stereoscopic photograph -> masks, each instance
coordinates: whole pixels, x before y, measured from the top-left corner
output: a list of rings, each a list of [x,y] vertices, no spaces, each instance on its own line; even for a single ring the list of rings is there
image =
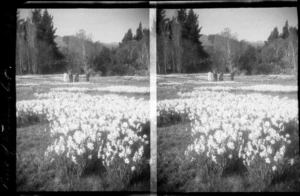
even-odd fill
[[[179,194],[208,192],[300,192],[298,73],[298,15],[296,6],[273,6],[272,1],[265,6],[251,6],[251,2],[231,6],[226,2],[224,8],[210,0],[207,4],[198,3],[189,7],[180,2],[149,2],[149,7],[139,8],[128,8],[128,1],[125,8],[42,8],[38,6],[31,8],[16,8],[15,51],[15,65],[12,69],[16,95],[15,109],[13,118],[16,122],[15,176],[16,192],[67,191],[99,191],[156,194]],[[105,7],[106,3],[99,5]]]
[[[17,9],[16,46],[16,113],[17,120],[16,137],[16,186],[18,191],[150,191],[150,132],[149,109],[150,90],[149,73],[149,9]]]
[[[299,191],[300,168],[299,157],[299,124],[298,101],[298,18],[296,7],[255,7],[257,8],[157,9],[157,66],[157,186],[158,192],[222,192]]]

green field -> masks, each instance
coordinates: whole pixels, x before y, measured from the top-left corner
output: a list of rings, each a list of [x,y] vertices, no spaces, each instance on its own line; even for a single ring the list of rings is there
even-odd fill
[[[186,119],[185,110],[180,113],[173,108],[171,106],[166,115],[158,118],[157,139],[157,168],[158,191],[163,192],[246,192],[268,191],[266,192],[281,191],[287,192],[294,191],[299,191],[300,179],[299,144],[299,129],[293,125],[288,132],[295,137],[286,152],[286,157],[292,157],[295,162],[292,166],[286,165],[285,169],[280,170],[272,179],[270,183],[262,182],[257,180],[247,172],[247,170],[242,164],[237,163],[214,175],[208,174],[204,164],[200,158],[192,161],[185,156],[185,151],[195,138],[191,133],[191,126],[190,121]],[[181,98],[177,92],[185,93],[194,91],[194,88],[203,87],[219,86],[226,87],[240,87],[256,85],[272,85],[297,86],[297,79],[293,76],[270,76],[266,75],[252,76],[236,76],[234,82],[230,82],[228,76],[225,76],[225,81],[207,82],[207,74],[176,74],[167,76],[157,75],[157,100],[158,104],[167,100],[180,103]],[[255,92],[266,96],[270,95],[273,97],[283,98],[285,97],[289,100],[298,100],[298,92],[272,92],[267,90],[262,92]],[[252,95],[253,91],[232,91],[229,95],[234,97],[240,95]],[[203,94],[199,93],[198,98],[202,96],[206,96],[205,90]],[[192,100],[190,105],[193,105]],[[207,108],[208,112],[211,109]]]
[[[44,154],[48,146],[53,142],[50,132],[49,121],[33,117],[25,122],[17,125],[17,140],[16,179],[17,191],[149,191],[150,187],[150,167],[147,163],[140,173],[134,174],[130,181],[124,185],[114,180],[107,172],[100,162],[95,162],[85,169],[83,173],[79,176],[67,174],[65,169],[61,165],[56,162],[51,163],[44,158]],[[76,87],[79,88],[87,88],[92,89],[98,87],[125,86],[149,87],[149,78],[145,77],[91,77],[89,82],[85,82],[84,76],[80,76],[80,83],[63,83],[63,75],[46,75],[44,76],[16,76],[16,96],[17,102],[25,100],[33,100],[37,99],[34,94],[48,93],[53,88],[63,87],[68,88]],[[89,95],[119,95],[137,99],[142,98],[149,101],[150,93],[133,93],[119,92],[113,93],[102,91],[91,91],[84,92]],[[145,156],[149,159],[150,153],[146,147],[145,152]],[[149,127],[147,136],[149,136]]]

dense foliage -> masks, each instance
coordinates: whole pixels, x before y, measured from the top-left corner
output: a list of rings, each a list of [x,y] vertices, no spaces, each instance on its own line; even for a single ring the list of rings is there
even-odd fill
[[[229,28],[225,28],[222,33],[204,36],[200,34],[202,27],[199,27],[198,17],[193,10],[180,9],[176,10],[172,19],[166,17],[165,10],[157,9],[157,70],[159,74],[174,73],[192,73],[212,71],[223,72],[236,72],[249,75],[254,74],[274,74],[287,73],[289,74],[298,72],[298,28],[289,25],[287,20],[282,29],[282,34],[279,31],[277,26],[271,32],[266,42],[258,45],[242,40],[238,40],[236,34],[232,33]],[[204,45],[205,38],[207,40]]]
[[[56,40],[61,38],[55,35],[56,29],[54,29],[53,18],[45,8],[42,14],[42,9],[33,9],[30,17],[26,20],[20,19],[19,12],[17,14],[17,41],[16,64],[16,74],[48,74],[68,72],[77,73],[99,73],[99,75],[149,75],[149,29],[143,28],[141,22],[136,31],[136,35],[133,35],[131,28],[125,35],[122,42],[115,46],[110,47],[98,41],[94,42],[91,34],[87,34],[82,28],[76,34],[62,37],[58,45]]]
[[[199,28],[198,17],[191,8],[187,14],[186,9],[179,9],[176,14],[172,19],[166,18],[165,14],[165,10],[158,9],[157,12],[157,30],[156,28],[157,36],[157,71],[162,74],[169,73],[187,73],[203,71],[203,59],[207,58],[207,53],[203,50],[202,42],[200,41],[201,33],[200,35],[201,28]]]
[[[54,43],[55,33],[56,29],[54,29],[52,21],[53,17],[49,15],[48,11],[46,10],[42,13],[41,9],[36,9],[32,11],[32,16],[26,20],[20,19],[18,11],[17,16],[17,22],[16,51],[16,74],[42,74],[52,72],[58,72],[61,68],[61,61],[63,57],[59,51],[55,42]]]

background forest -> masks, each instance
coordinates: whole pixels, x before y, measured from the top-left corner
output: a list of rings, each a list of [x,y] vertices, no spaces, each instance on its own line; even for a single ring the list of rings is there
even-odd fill
[[[157,71],[159,74],[176,73],[193,73],[206,72],[215,70],[218,72],[230,72],[234,70],[238,73],[247,75],[260,74],[298,74],[298,27],[289,26],[288,21],[283,25],[281,33],[276,26],[271,32],[267,40],[263,43],[253,43],[242,40],[238,40],[236,34],[232,33],[230,29],[226,28],[218,34],[206,35],[201,34],[202,27],[199,27],[198,19],[198,15],[194,13],[193,9],[180,9],[175,12],[175,16],[171,18],[166,18],[166,11],[162,9],[157,9],[157,66]]]
[[[92,35],[81,29],[73,35],[64,36],[62,37],[55,34],[56,30],[53,24],[53,17],[48,13],[47,9],[33,9],[30,17],[25,20],[20,18],[19,10],[17,13],[16,58],[16,75],[31,74],[49,74],[69,72],[82,74],[90,73],[104,76],[119,75],[149,75],[149,29],[143,28],[141,22],[134,35],[131,29],[126,32],[121,42],[114,45],[109,45],[92,40]]]

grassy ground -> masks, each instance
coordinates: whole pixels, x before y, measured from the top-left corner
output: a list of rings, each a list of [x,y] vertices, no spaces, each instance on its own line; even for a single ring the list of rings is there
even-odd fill
[[[158,191],[163,192],[201,192],[205,191],[222,192],[231,192],[266,191],[270,192],[281,191],[285,192],[300,191],[300,167],[298,163],[296,171],[292,171],[274,182],[268,187],[263,187],[257,182],[252,179],[244,172],[228,172],[219,179],[204,175],[200,165],[190,163],[185,157],[184,152],[189,144],[195,139],[185,130],[189,130],[189,123],[177,123],[161,125],[157,130],[157,151],[158,155],[157,162],[158,172],[157,170]],[[174,99],[181,98],[176,94],[179,92],[188,92],[192,91],[194,87],[216,85],[218,84],[210,84],[206,83],[206,75],[192,74],[194,75],[184,75],[158,76],[157,79],[158,86],[157,91],[157,97],[158,101],[168,99]],[[297,85],[297,79],[290,77],[284,78],[265,76],[237,76],[235,79],[236,83],[219,85],[226,86],[245,86],[261,84],[296,85]],[[288,97],[292,99],[298,99],[297,93],[265,93],[273,96]],[[163,85],[166,83],[174,83],[174,85]],[[246,93],[244,92],[234,92],[237,93]],[[299,149],[299,145],[295,147]]]
[[[56,75],[54,76],[43,76],[42,78],[32,77],[17,77],[16,81],[16,85],[28,83],[36,84],[38,85],[26,86],[17,86],[16,91],[16,97],[17,101],[22,100],[28,100],[35,99],[34,93],[44,93],[49,92],[51,88],[64,87],[68,87],[73,86],[69,83],[62,83],[63,76]],[[79,87],[91,88],[112,86],[127,85],[131,86],[144,87],[149,87],[150,82],[148,77],[119,76],[105,77],[91,77],[89,83],[86,83],[85,79],[82,75],[80,78],[80,82],[75,85],[74,86]],[[150,94],[144,94],[122,93],[117,93],[120,95],[125,95],[129,97],[143,98],[149,101],[150,97]],[[96,95],[101,95],[108,94],[108,92],[103,92],[100,91],[96,92],[89,92],[89,94]]]
[[[108,176],[104,167],[99,164],[95,164],[86,170],[86,172],[79,178],[66,175],[58,165],[53,164],[44,161],[44,153],[46,149],[51,143],[51,137],[49,131],[49,124],[46,122],[33,122],[17,128],[17,140],[16,179],[17,191],[103,191],[120,190],[117,183],[113,182]],[[42,93],[49,92],[50,88],[59,87],[69,87],[69,84],[60,84],[56,85],[46,84],[46,82],[52,83],[58,82],[62,82],[62,76],[44,76],[40,78],[36,77],[17,77],[17,85],[19,84],[32,83],[37,85],[23,87],[18,85],[16,89],[17,94],[16,95],[17,101],[36,99],[33,93]],[[143,87],[149,87],[149,78],[129,77],[92,77],[89,83],[76,84],[76,87],[87,87],[91,88],[96,87],[101,87],[117,85],[131,85]],[[149,191],[150,187],[150,167],[147,165],[140,175],[136,175],[132,180],[128,186],[123,189],[123,191]],[[118,94],[130,97],[143,98],[149,101],[149,94],[121,93]],[[97,95],[109,94],[105,92],[91,92],[88,94]],[[80,79],[83,81],[84,77]],[[151,152],[145,152],[148,154]]]
[[[216,82],[212,84],[207,82],[207,78],[206,74],[191,74],[189,75],[177,75],[167,76],[159,75],[157,78],[157,82],[158,86],[157,91],[157,100],[172,99],[181,98],[176,94],[179,92],[188,92],[192,91],[194,87],[213,86],[217,85],[234,87],[245,86],[258,85],[262,84],[267,85],[265,84],[276,85],[297,85],[297,79],[294,77],[289,77],[285,78],[266,76],[262,75],[256,76],[235,76],[235,83],[228,84],[220,84],[223,82]],[[270,92],[263,94],[277,95],[280,97],[284,97],[286,96],[294,99],[298,99],[297,93],[274,93]],[[162,85],[165,83],[176,83],[173,85]],[[224,80],[229,81],[228,76],[225,76]],[[232,92],[236,94],[241,93],[246,93],[244,92]],[[252,93],[251,91],[247,93]]]

